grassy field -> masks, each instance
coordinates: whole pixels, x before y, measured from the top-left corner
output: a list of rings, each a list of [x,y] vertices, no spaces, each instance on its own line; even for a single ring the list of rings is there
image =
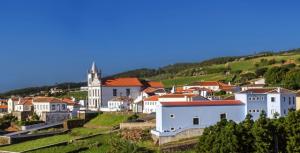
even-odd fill
[[[85,91],[76,91],[72,92],[69,92],[64,95],[58,97],[60,98],[64,98],[73,97],[77,100],[86,100],[87,96],[87,92]]]
[[[274,59],[278,62],[282,60],[284,60],[288,63],[294,63],[298,65],[300,64],[300,54],[288,53],[290,54],[287,54],[272,56],[261,57],[247,60],[241,60],[237,61],[229,62],[225,64],[221,64],[211,65],[206,68],[224,68],[228,66],[231,68],[232,72],[234,72],[240,70],[243,72],[254,72],[256,69],[255,65],[256,63],[260,63],[261,59],[265,59],[269,60]],[[199,81],[210,81],[227,80],[232,78],[232,75],[226,75],[226,76],[223,74],[218,73],[214,74],[209,74],[201,76],[196,76],[180,77],[169,79],[161,80],[165,87],[171,87],[174,85],[183,85],[188,84]],[[259,66],[260,68],[263,67],[271,67],[277,65],[280,65],[280,63],[275,64],[275,65]]]
[[[52,144],[58,143],[60,142],[69,141],[76,138],[87,136],[98,133],[102,132],[101,129],[97,129],[79,128],[74,128],[70,133],[66,134],[52,136],[28,141],[12,145],[3,147],[0,147],[0,150],[13,151],[22,151],[31,149],[47,145]]]
[[[162,82],[165,86],[166,87],[172,87],[174,85],[183,85],[188,84],[199,81],[216,81],[224,79],[231,79],[232,77],[232,75],[228,75],[224,76],[223,74],[215,73],[217,74],[212,74],[200,76],[190,77],[180,77],[172,79],[163,80]]]
[[[104,113],[99,115],[87,123],[86,126],[91,127],[110,127],[114,126],[119,125],[119,123],[126,121],[131,114],[125,113]]]

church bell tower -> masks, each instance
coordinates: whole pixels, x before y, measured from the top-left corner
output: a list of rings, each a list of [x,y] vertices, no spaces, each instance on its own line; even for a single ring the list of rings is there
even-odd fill
[[[98,69],[94,61],[91,68],[88,72],[87,80],[88,84],[88,109],[95,111],[99,111],[101,107],[102,101],[102,97],[101,80],[101,71],[99,70]]]

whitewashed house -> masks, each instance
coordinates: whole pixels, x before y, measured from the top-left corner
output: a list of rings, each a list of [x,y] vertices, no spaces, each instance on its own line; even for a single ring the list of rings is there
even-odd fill
[[[247,114],[251,114],[254,120],[258,119],[261,112],[265,111],[268,118],[274,118],[275,116],[282,117],[286,116],[290,109],[296,109],[296,94],[292,91],[282,88],[264,88],[262,89],[251,89],[244,91],[235,94],[234,100],[222,100],[202,101],[198,101],[182,102],[184,101],[173,102],[167,101],[163,102],[159,99],[160,103],[158,103],[156,111],[156,129],[151,131],[151,132],[158,140],[160,144],[166,143],[172,141],[176,141],[181,138],[186,138],[194,136],[197,136],[203,132],[203,128],[216,124],[222,117],[237,122],[243,121]]]
[[[8,113],[11,113],[15,111],[20,112],[25,112],[32,111],[32,98],[28,97],[23,98],[19,97],[20,98],[10,98],[7,103],[8,103]]]
[[[213,101],[204,101],[182,102],[160,102],[157,108],[156,117],[156,129],[151,131],[152,135],[158,140],[159,144],[169,143],[168,142],[180,140],[180,139],[198,136],[203,132],[203,128],[210,126],[215,124],[224,118],[225,119],[232,120],[236,122],[241,122],[245,117],[244,105],[241,101],[235,100],[217,100]]]
[[[23,112],[28,112],[32,111],[32,109],[33,103],[32,105],[33,98],[19,98],[19,101],[15,104],[15,108],[14,111]]]
[[[78,112],[80,109],[81,106],[78,101],[77,103],[75,100],[75,98],[63,98],[62,101],[67,103],[67,109],[72,115],[72,117],[76,117]]]
[[[143,109],[143,113],[150,114],[156,112],[156,109],[159,102],[159,95],[153,95],[155,96],[151,96],[149,97],[144,99],[143,103],[144,105]]]
[[[234,86],[229,83],[230,84],[221,83],[223,82],[213,81],[205,81],[201,82],[196,82],[189,85],[183,86],[183,89],[186,90],[192,88],[205,88],[211,90],[215,92],[224,91],[229,94],[235,93],[240,91],[240,88],[238,86]]]
[[[132,109],[132,107],[133,99],[128,97],[114,97],[114,98],[108,101],[108,107],[109,111],[127,111]]]
[[[63,121],[70,118],[70,113],[67,108],[67,103],[63,101],[60,99],[52,97],[35,97],[32,103],[34,107],[34,111],[40,118],[42,120],[48,123],[62,122]]]
[[[290,109],[295,109],[296,107],[296,93],[292,91],[283,88],[277,87],[279,88],[269,88],[255,89],[251,89],[244,91],[235,94],[235,99],[241,101],[246,104],[245,105],[245,112],[251,114],[253,117],[253,119],[258,119],[261,112],[263,110],[267,113],[267,117],[272,118],[273,118],[276,113],[279,117],[283,117],[286,116]]]

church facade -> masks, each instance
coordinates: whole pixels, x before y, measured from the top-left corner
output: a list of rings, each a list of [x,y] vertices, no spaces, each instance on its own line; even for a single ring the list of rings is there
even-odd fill
[[[139,79],[134,77],[126,78],[115,78],[103,80],[101,77],[101,72],[97,67],[95,63],[93,63],[91,68],[88,72],[87,78],[88,80],[88,98],[87,107],[89,110],[96,111],[110,111],[108,107],[108,102],[117,99],[124,99],[124,97],[132,99],[132,103],[139,96],[140,96],[142,90],[146,87]]]

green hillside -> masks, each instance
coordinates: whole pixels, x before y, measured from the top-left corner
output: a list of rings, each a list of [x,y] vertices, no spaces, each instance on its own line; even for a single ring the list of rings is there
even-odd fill
[[[292,52],[290,53],[285,53],[265,56],[252,58],[248,59],[244,57],[237,58],[236,60],[222,64],[214,64],[207,66],[202,66],[194,67],[177,72],[173,77],[167,78],[162,77],[164,76],[157,76],[147,78],[162,81],[166,87],[170,87],[173,85],[182,85],[187,84],[198,81],[218,81],[220,80],[226,82],[230,81],[234,82],[234,77],[239,77],[239,75],[250,73],[254,73],[258,69],[275,67],[276,66],[282,66],[294,63],[299,68],[300,60],[300,52]]]
[[[237,84],[244,84],[251,79],[263,76],[272,67],[283,67],[288,66],[287,70],[282,69],[286,75],[295,79],[288,78],[293,82],[282,81],[286,80],[283,75],[279,76],[281,78],[275,82],[270,83],[274,85],[290,84],[287,86],[293,89],[300,89],[300,85],[295,85],[297,75],[295,71],[299,71],[300,57],[300,48],[296,49],[278,52],[263,52],[252,55],[239,56],[219,57],[199,62],[189,63],[178,63],[154,69],[143,68],[141,69],[132,70],[105,77],[104,79],[122,77],[137,77],[143,79],[161,81],[166,87],[170,87],[174,85],[178,86],[187,84],[198,81],[218,81],[229,82]],[[28,95],[42,91],[48,90],[53,87],[57,87],[63,89],[75,89],[85,85],[86,85],[85,81],[80,83],[64,83],[51,86],[34,87],[14,90],[0,94],[0,97],[8,97],[11,95]],[[271,75],[277,75],[277,72]]]

